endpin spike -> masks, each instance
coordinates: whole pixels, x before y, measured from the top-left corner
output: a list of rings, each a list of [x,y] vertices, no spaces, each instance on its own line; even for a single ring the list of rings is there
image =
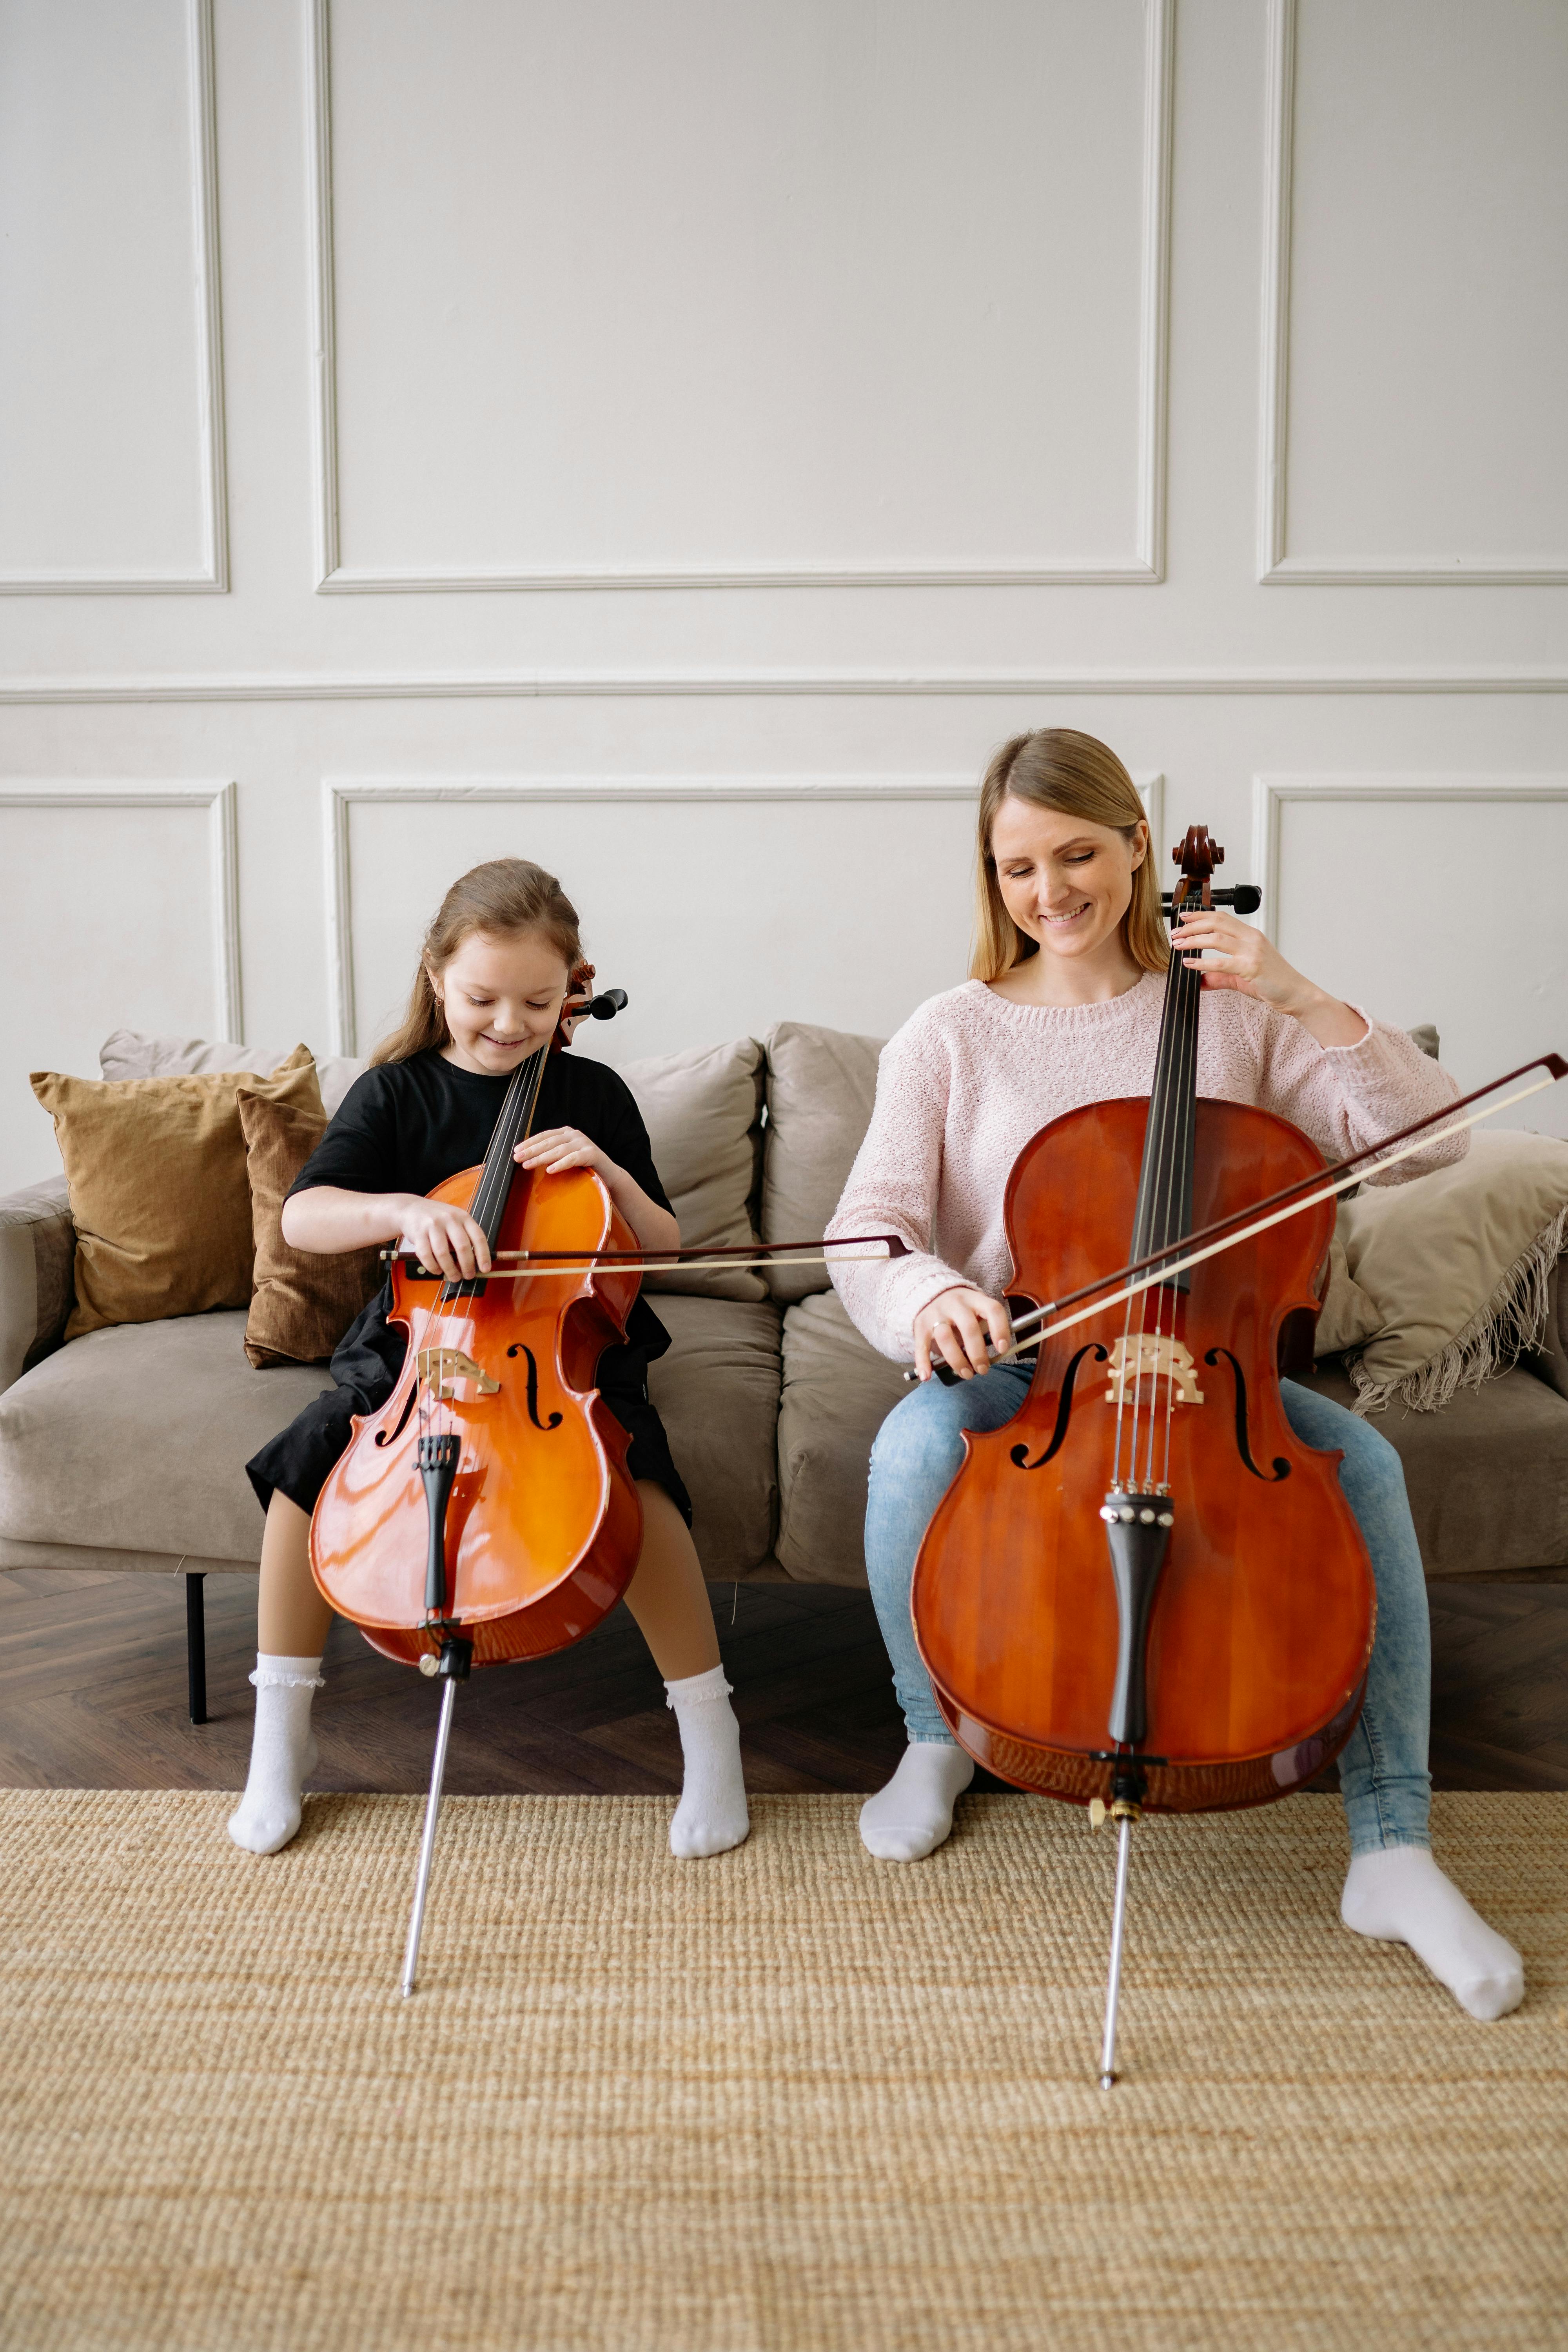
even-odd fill
[[[415,1991],[423,1925],[440,1811],[457,1683],[468,1675],[474,1644],[462,1636],[447,1636],[437,1659],[421,1655],[420,1670],[442,1677],[444,1684],[412,1907],[400,1979],[400,1992],[405,2000]]]

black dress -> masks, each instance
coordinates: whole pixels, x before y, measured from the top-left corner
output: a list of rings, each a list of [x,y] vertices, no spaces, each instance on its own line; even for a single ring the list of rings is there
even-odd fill
[[[432,1050],[367,1071],[354,1082],[289,1195],[324,1184],[353,1192],[427,1193],[449,1176],[482,1161],[510,1080],[468,1072]],[[405,1333],[386,1320],[391,1302],[391,1280],[352,1325],[331,1360],[336,1387],[319,1395],[247,1463],[247,1474],[264,1511],[276,1489],[309,1513],[352,1437],[352,1418],[378,1411],[396,1384],[405,1352]],[[549,1057],[534,1118],[535,1131],[568,1125],[583,1131],[662,1208],[669,1205],[657,1173],[645,1125],[628,1087],[610,1068],[565,1052]],[[630,1475],[662,1485],[690,1525],[690,1499],[672,1459],[662,1423],[647,1398],[647,1364],[668,1350],[669,1336],[639,1292],[627,1318],[626,1343],[605,1350],[596,1375],[605,1403],[632,1438],[626,1463]]]

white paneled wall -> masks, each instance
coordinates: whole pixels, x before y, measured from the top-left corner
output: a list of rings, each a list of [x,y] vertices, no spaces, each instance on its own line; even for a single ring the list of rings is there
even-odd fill
[[[1279,389],[1278,421],[1265,456],[1276,483],[1264,576],[1328,582],[1568,582],[1568,10],[1557,0],[1492,0],[1481,7],[1394,0],[1275,0],[1270,185],[1277,266],[1266,323]]]
[[[0,1185],[47,1172],[54,1147],[25,1085],[29,1066],[88,1069],[112,1026],[233,1032],[272,1045],[370,1043],[406,987],[420,927],[462,866],[504,849],[552,863],[580,902],[602,975],[629,990],[630,1015],[582,1043],[621,1061],[797,1017],[878,1034],[963,971],[971,891],[968,790],[999,739],[1042,721],[1102,734],[1146,784],[1165,841],[1203,820],[1268,890],[1265,920],[1313,977],[1405,1020],[1436,1019],[1468,1081],[1568,1037],[1560,880],[1568,868],[1567,11],[1553,0],[0,0]]]
[[[222,590],[225,581],[222,407],[216,271],[211,0],[5,0],[0,20],[0,298],[5,358],[0,372],[0,447],[5,453],[5,491],[0,502],[0,587],[17,592]]]
[[[0,1086],[6,1106],[7,1181],[49,1171],[49,1123],[30,1095],[28,1073],[50,1067],[97,1076],[97,1054],[116,1003],[135,1007],[138,1024],[224,1036],[237,1034],[242,1013],[236,908],[232,783],[24,782],[0,780],[0,867],[5,878],[5,920],[0,928],[0,992],[14,1015],[0,1027]]]
[[[568,583],[1114,579],[1149,577],[1163,431],[1160,355],[1166,245],[1167,7],[1033,0],[969,10],[944,0],[846,7],[841,0],[666,0],[658,8],[455,0],[316,0],[314,236],[332,361],[322,372],[321,444],[336,474],[338,549],[323,568],[333,590]]]

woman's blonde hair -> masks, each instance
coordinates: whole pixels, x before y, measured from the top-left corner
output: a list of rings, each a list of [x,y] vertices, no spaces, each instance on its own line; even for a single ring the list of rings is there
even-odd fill
[[[1005,796],[1121,832],[1130,841],[1145,814],[1138,791],[1119,758],[1100,740],[1071,729],[1040,729],[1014,737],[994,754],[983,779],[978,803],[976,936],[969,976],[988,982],[999,979],[1038,948],[1008,915],[1001,892],[990,841],[996,814]],[[1133,875],[1131,898],[1121,930],[1129,955],[1146,971],[1163,971],[1169,963],[1169,948],[1152,844]]]
[[[571,977],[584,962],[577,914],[556,878],[531,861],[505,857],[479,866],[452,884],[426,934],[405,1018],[399,1028],[378,1045],[371,1057],[373,1066],[399,1061],[449,1042],[450,1031],[432,982],[468,936],[480,931],[504,939],[538,930],[560,954]]]

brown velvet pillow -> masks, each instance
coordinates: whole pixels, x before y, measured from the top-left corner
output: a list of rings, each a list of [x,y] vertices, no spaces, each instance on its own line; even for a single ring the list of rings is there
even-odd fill
[[[286,1195],[329,1124],[323,1112],[262,1095],[247,1087],[237,1094],[238,1111],[247,1150],[255,1252],[254,1284],[244,1343],[247,1359],[258,1368],[328,1360],[353,1319],[381,1287],[384,1272],[376,1246],[334,1255],[295,1250],[281,1235],[281,1213]]]
[[[67,1342],[94,1329],[249,1305],[253,1254],[249,1190],[237,1098],[240,1087],[321,1112],[314,1061],[302,1045],[279,1069],[265,1077],[247,1073],[178,1076],[114,1083],[35,1072],[32,1089],[53,1118],[67,1177],[77,1240],[74,1271],[76,1302],[64,1332]]]

